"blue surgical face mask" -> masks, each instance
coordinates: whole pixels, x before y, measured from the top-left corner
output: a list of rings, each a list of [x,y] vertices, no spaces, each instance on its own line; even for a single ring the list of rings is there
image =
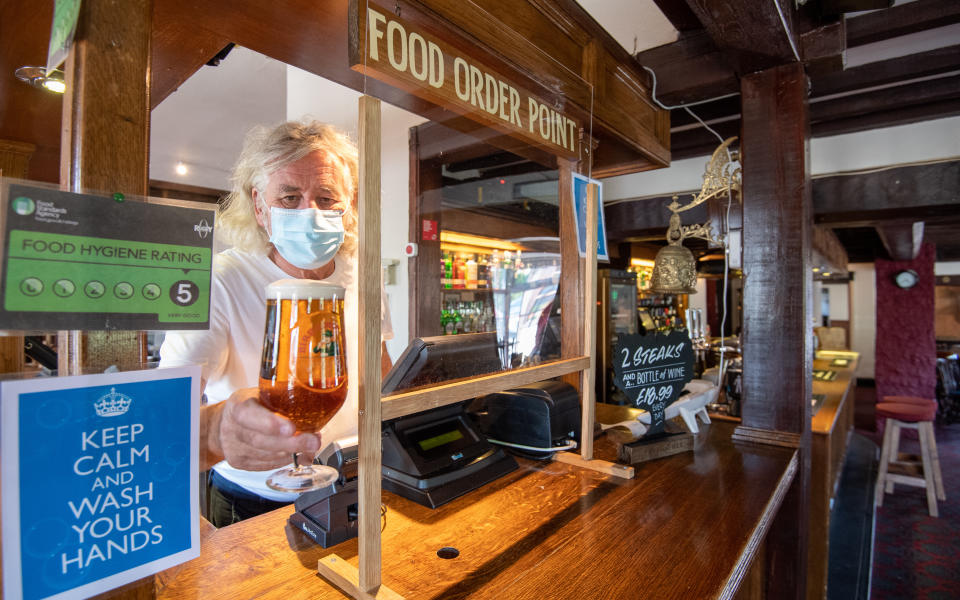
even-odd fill
[[[302,209],[287,209],[276,207],[270,207],[271,229],[270,241],[285,260],[297,267],[304,269],[315,269],[328,263],[333,259],[344,240],[344,230],[341,210],[322,210],[314,208]]]

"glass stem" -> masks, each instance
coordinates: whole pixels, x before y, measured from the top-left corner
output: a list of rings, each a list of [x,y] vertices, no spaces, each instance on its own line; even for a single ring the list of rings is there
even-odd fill
[[[293,453],[293,460],[294,470],[296,470],[300,468],[300,466],[298,460],[299,453]]]

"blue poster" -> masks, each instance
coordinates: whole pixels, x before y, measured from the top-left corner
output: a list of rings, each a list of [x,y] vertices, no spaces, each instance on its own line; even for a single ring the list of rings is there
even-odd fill
[[[602,197],[602,183],[598,181],[579,174],[573,173],[573,191],[574,213],[576,221],[578,250],[581,257],[586,256],[586,206],[587,186],[592,183],[597,185],[598,189],[597,202],[598,213],[597,218],[597,261],[609,262],[609,257],[606,239]]]
[[[198,555],[198,367],[2,382],[3,472],[3,581],[5,598],[82,598],[123,585]]]

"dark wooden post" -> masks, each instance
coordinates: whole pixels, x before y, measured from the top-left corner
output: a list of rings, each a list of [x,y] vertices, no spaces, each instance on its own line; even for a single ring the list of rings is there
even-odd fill
[[[423,222],[428,220],[436,223],[439,229],[443,227],[442,218],[443,210],[441,205],[443,185],[441,159],[432,157],[421,159],[421,128],[414,127],[409,130],[410,160],[409,240],[418,244],[418,256],[408,259],[409,293],[409,338],[441,335],[442,286],[440,274],[440,260],[441,256],[440,241],[424,240],[422,234]]]
[[[152,0],[85,0],[81,5],[74,45],[65,67],[67,90],[63,102],[63,130],[61,140],[61,186],[70,191],[118,192],[143,195],[147,193],[149,126],[150,47]],[[61,375],[101,371],[107,366],[116,365],[123,369],[137,368],[146,358],[146,338],[142,331],[95,332],[65,331],[58,335],[59,370]],[[100,598],[146,599],[156,597],[152,575],[97,597]]]
[[[806,585],[808,506],[810,467],[810,403],[812,380],[812,274],[810,266],[812,207],[808,152],[809,120],[807,79],[802,64],[794,63],[743,76],[741,84],[742,100],[743,229],[744,245],[743,353],[744,357],[742,421],[733,438],[799,448],[799,469],[767,538],[767,598],[804,598]]]
[[[85,0],[81,5],[74,46],[65,66],[67,89],[63,102],[63,130],[61,140],[61,186],[70,191],[116,192],[145,195],[147,191],[149,128],[150,45],[152,0]],[[59,370],[62,375],[99,371],[111,365],[125,369],[137,367],[146,360],[146,336],[141,332],[95,332],[63,331],[58,336]]]
[[[22,179],[27,177],[29,162],[36,148],[34,144],[9,140],[0,139],[0,175]],[[24,339],[22,335],[11,335],[9,336],[0,336],[0,373],[15,373],[24,370]]]

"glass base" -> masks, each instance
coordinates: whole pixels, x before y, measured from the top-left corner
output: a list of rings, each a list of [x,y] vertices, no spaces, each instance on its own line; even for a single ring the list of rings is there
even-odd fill
[[[304,492],[327,487],[336,481],[339,476],[339,472],[331,467],[320,465],[303,465],[294,467],[282,469],[272,474],[265,483],[273,490],[288,492]]]

